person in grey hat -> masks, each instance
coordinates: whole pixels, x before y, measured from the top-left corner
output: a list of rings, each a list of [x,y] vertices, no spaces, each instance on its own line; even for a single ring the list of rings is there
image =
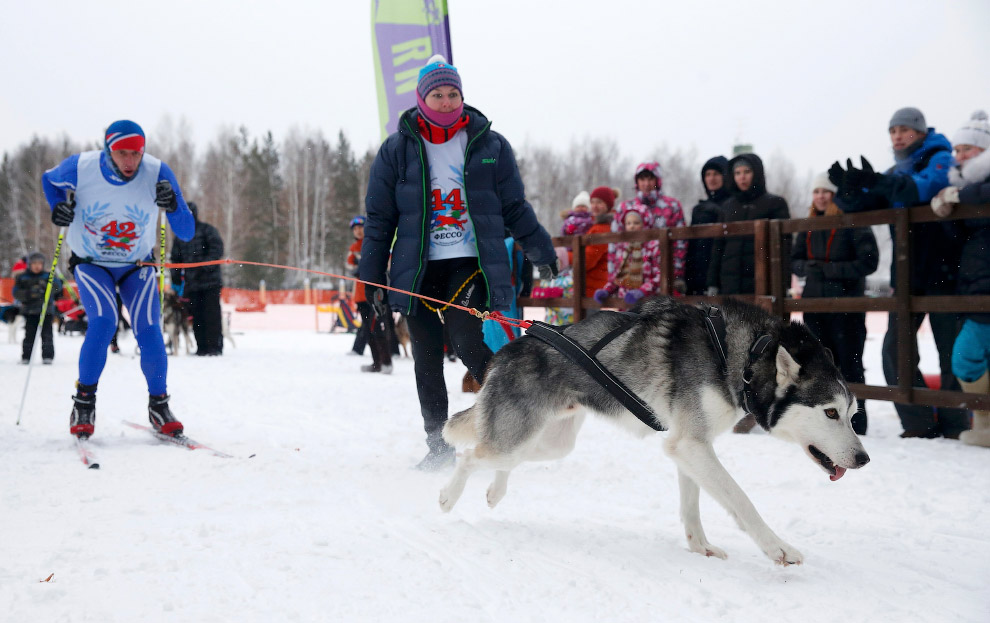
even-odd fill
[[[837,161],[829,170],[829,180],[838,187],[835,202],[845,212],[926,205],[949,183],[948,174],[953,162],[951,144],[945,136],[926,126],[923,114],[917,108],[901,108],[894,113],[888,125],[895,165],[880,175],[865,158],[861,158],[862,169],[856,168],[848,158],[845,171]],[[957,228],[944,227],[939,223],[914,223],[911,228],[911,269],[910,290],[913,295],[951,295],[955,293],[959,268],[961,241]],[[938,437],[957,438],[961,432],[969,428],[968,416],[963,409],[939,408],[937,412],[929,406],[895,404],[904,431],[902,437]],[[953,313],[931,313],[929,319],[939,356],[942,390],[959,391],[959,384],[952,374],[951,355],[958,328],[958,315]],[[898,381],[897,366],[897,315],[892,312],[889,316],[887,333],[883,345],[883,368],[887,384],[896,385]],[[916,366],[913,375],[914,387],[927,387],[920,371]],[[910,318],[915,332],[920,328],[925,314],[915,314]],[[896,285],[896,261],[891,261],[891,286]]]

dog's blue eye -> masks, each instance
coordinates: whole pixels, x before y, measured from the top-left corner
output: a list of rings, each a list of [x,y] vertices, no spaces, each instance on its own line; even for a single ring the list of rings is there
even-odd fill
[[[834,408],[827,408],[829,409],[825,409],[825,413],[828,418],[833,419],[838,419],[839,415],[838,411]]]

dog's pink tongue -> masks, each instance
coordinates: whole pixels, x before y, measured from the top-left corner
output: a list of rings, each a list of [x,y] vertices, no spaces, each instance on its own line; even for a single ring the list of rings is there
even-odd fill
[[[830,476],[830,481],[836,481],[842,477],[846,473],[846,468],[841,467],[839,466],[835,466],[835,474]]]

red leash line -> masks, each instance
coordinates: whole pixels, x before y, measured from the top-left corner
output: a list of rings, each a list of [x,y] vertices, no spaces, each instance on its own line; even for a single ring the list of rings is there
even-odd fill
[[[226,264],[248,265],[268,267],[314,274],[352,281],[385,289],[458,309],[471,314],[483,320],[491,319],[503,324],[517,328],[528,329],[532,322],[505,317],[498,312],[482,312],[476,309],[458,305],[452,302],[444,301],[396,288],[343,275],[291,266],[241,260],[227,259],[188,263],[165,263],[161,265],[165,268],[190,268]],[[159,263],[147,262],[138,262],[137,265],[158,267]]]

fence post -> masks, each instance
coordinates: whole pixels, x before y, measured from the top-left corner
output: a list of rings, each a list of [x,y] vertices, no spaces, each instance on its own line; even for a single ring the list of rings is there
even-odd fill
[[[672,277],[671,273],[673,264],[670,251],[672,246],[670,236],[670,229],[665,227],[660,229],[659,245],[660,273],[660,294],[670,296],[672,291]]]
[[[754,294],[758,296],[765,296],[768,294],[767,280],[768,275],[767,264],[768,247],[767,243],[768,235],[768,219],[763,219],[754,222]]]
[[[259,303],[263,305],[266,304],[266,283],[264,279],[261,279],[259,285]]]
[[[894,265],[896,273],[895,289],[897,328],[897,358],[898,390],[905,403],[913,403],[913,391],[914,371],[917,365],[917,344],[911,310],[911,275],[910,212],[906,209],[895,210]]]
[[[791,314],[784,312],[784,303],[787,291],[784,275],[783,246],[782,241],[783,237],[781,220],[773,220],[769,222],[770,278],[770,293],[773,298],[773,313],[787,322]]]
[[[582,320],[585,316],[582,300],[585,288],[585,280],[586,276],[584,250],[585,247],[584,238],[581,234],[573,237],[571,248],[572,254],[572,276],[573,292],[572,299],[573,315],[574,323]]]

